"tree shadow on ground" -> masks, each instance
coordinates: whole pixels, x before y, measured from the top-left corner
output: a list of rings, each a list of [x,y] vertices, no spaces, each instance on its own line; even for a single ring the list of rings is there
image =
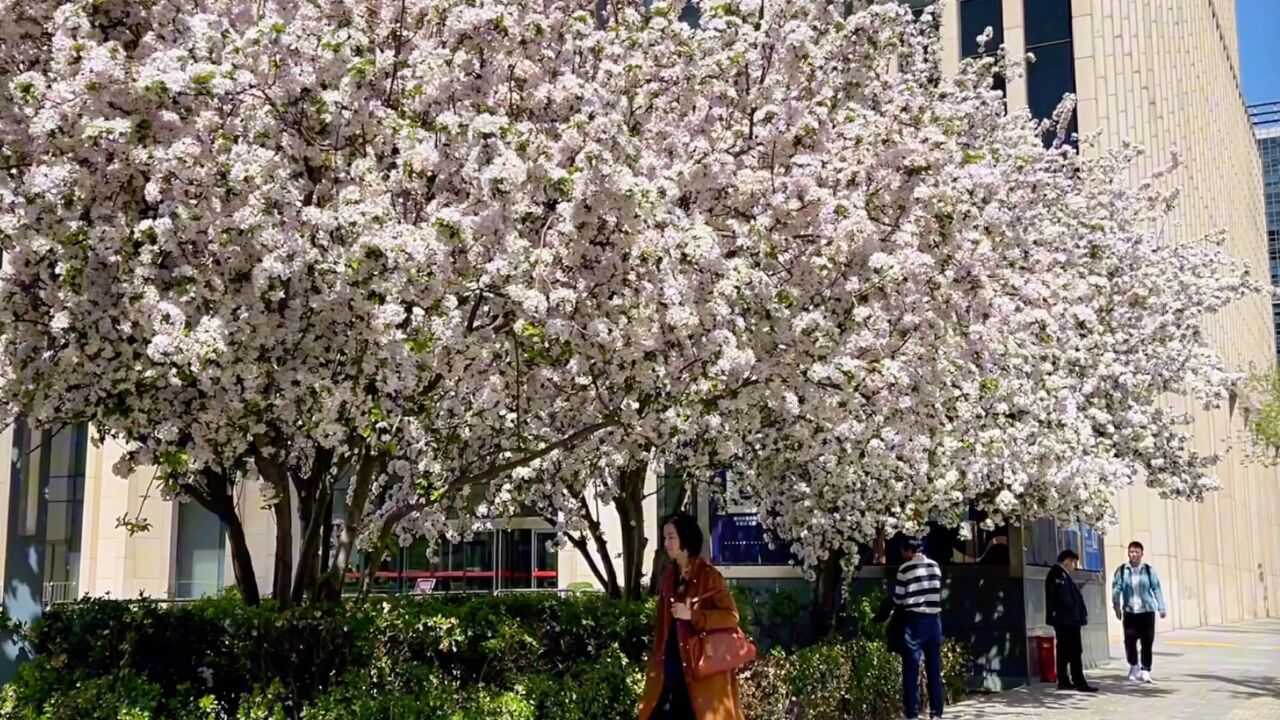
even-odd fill
[[[1048,684],[1037,685],[997,694],[973,695],[953,708],[948,717],[961,720],[1001,720],[1027,717],[1034,712],[1038,717],[1046,713],[1064,717],[1091,718],[1097,716],[1090,710],[1099,697],[1117,696],[1148,699],[1171,696],[1175,691],[1155,685],[1140,685],[1112,678],[1090,680],[1101,690],[1098,694],[1088,694],[1071,691],[1061,691]]]
[[[1249,700],[1259,697],[1280,697],[1280,680],[1271,676],[1231,677],[1208,674],[1186,674],[1182,678],[1225,686],[1220,691],[1245,700]]]

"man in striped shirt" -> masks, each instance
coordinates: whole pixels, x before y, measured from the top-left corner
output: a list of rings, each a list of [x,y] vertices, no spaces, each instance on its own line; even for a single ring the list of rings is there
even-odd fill
[[[909,538],[903,548],[904,563],[899,567],[894,588],[894,602],[903,614],[905,634],[905,651],[903,655],[903,706],[908,720],[918,718],[920,710],[919,679],[921,660],[923,656],[927,680],[930,717],[942,718],[944,704],[941,665],[942,630],[940,617],[942,578],[939,564],[924,555],[922,540]]]

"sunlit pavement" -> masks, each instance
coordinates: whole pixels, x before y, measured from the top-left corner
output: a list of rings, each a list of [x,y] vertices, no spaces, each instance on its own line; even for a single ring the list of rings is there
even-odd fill
[[[1128,671],[1122,646],[1113,639],[1112,662],[1088,673],[1089,681],[1101,690],[1096,696],[1056,690],[1054,685],[1042,684],[1005,693],[970,697],[967,701],[946,710],[946,717],[967,720],[1014,718],[1070,718],[1082,720],[1280,720],[1280,620],[1268,620],[1197,630],[1168,633],[1156,638],[1154,664],[1155,685],[1134,684],[1125,679]]]

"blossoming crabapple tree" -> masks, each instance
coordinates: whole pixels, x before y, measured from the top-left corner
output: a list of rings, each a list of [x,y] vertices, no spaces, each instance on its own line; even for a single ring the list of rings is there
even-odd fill
[[[956,78],[940,76],[936,32],[895,3],[707,1],[694,28],[672,4],[428,0],[13,3],[3,0],[0,56],[0,206],[0,388],[7,410],[44,422],[82,420],[133,447],[123,466],[158,465],[171,488],[209,507],[226,523],[241,587],[253,579],[230,492],[252,470],[271,490],[280,529],[274,591],[298,598],[317,582],[316,558],[332,556],[324,586],[336,588],[358,535],[441,535],[458,516],[497,515],[530,501],[581,547],[594,544],[605,581],[613,558],[591,530],[590,497],[613,503],[627,529],[621,585],[634,585],[645,544],[641,479],[651,461],[678,462],[697,474],[732,465],[774,529],[811,566],[849,549],[879,528],[916,530],[930,516],[952,519],[972,502],[1000,513],[1106,515],[1106,490],[1139,475],[1171,495],[1198,495],[1211,484],[1158,395],[1192,384],[1211,402],[1232,379],[1194,330],[1194,320],[1250,288],[1216,247],[1171,248],[1159,228],[1168,197],[1123,181],[1131,151],[1088,158],[1040,145],[1041,127],[990,92],[991,64],[971,64]],[[352,477],[348,521],[325,554],[328,500],[340,478]],[[303,549],[290,554],[295,516]]]
[[[926,23],[911,24],[903,8],[884,3],[824,29],[810,6],[790,6],[762,31],[771,52],[743,53],[748,74],[767,79],[752,86],[750,103],[778,114],[737,130],[762,148],[734,177],[732,205],[746,212],[719,214],[725,233],[762,238],[736,254],[749,306],[765,317],[752,319],[756,382],[697,417],[698,436],[710,441],[710,467],[731,466],[766,521],[808,567],[832,566],[883,531],[921,532],[930,519],[956,524],[970,507],[985,511],[992,523],[1046,515],[1101,523],[1111,519],[1114,490],[1140,480],[1167,497],[1198,499],[1218,485],[1211,472],[1216,456],[1197,453],[1185,432],[1190,418],[1169,409],[1164,399],[1179,394],[1213,407],[1241,380],[1205,342],[1200,321],[1259,288],[1244,265],[1226,256],[1220,235],[1185,245],[1173,242],[1167,220],[1177,193],[1166,186],[1176,165],[1133,185],[1134,147],[1103,149],[1084,139],[1079,154],[1064,141],[1070,98],[1051,122],[1037,123],[1023,110],[1007,111],[1000,93],[990,89],[997,61],[969,61],[955,77],[939,77],[936,39]],[[770,66],[808,69],[769,82]]]
[[[956,78],[941,77],[935,16],[915,22],[900,3],[870,4],[853,13],[832,4],[705,2],[696,28],[673,20],[676,8],[659,4],[650,18],[623,11],[611,19],[614,28],[640,28],[636,45],[661,49],[645,61],[663,72],[661,115],[639,115],[632,136],[664,151],[657,181],[670,195],[650,212],[667,213],[678,244],[615,249],[630,279],[599,295],[599,277],[569,257],[557,261],[556,288],[578,286],[575,305],[538,304],[530,319],[568,339],[576,354],[558,386],[590,386],[592,393],[562,393],[563,404],[540,425],[625,407],[629,419],[558,455],[539,472],[498,484],[507,498],[533,499],[583,553],[596,546],[594,569],[606,586],[636,587],[644,544],[642,473],[653,460],[678,463],[704,478],[732,466],[776,533],[789,541],[805,566],[831,568],[878,532],[919,531],[930,518],[956,523],[971,506],[987,512],[992,521],[1046,515],[1100,522],[1110,517],[1112,492],[1139,477],[1168,496],[1199,498],[1216,483],[1182,431],[1187,419],[1165,409],[1163,395],[1184,392],[1212,405],[1237,381],[1199,336],[1198,319],[1257,289],[1241,264],[1228,259],[1216,237],[1189,247],[1170,243],[1165,222],[1175,194],[1162,187],[1167,170],[1134,188],[1128,182],[1136,148],[1079,155],[1062,141],[1045,148],[1044,134],[1063,133],[1069,101],[1051,124],[1012,111],[991,87],[998,62],[972,61]],[[623,527],[621,582],[616,579],[590,498],[612,501]],[[629,345],[586,329],[620,302],[639,310],[621,326],[635,338]],[[668,261],[680,253],[703,261],[691,271]]]
[[[607,220],[626,209],[630,180],[610,168],[628,166],[636,149],[594,116],[629,79],[625,67],[595,68],[606,39],[569,4],[430,2],[95,2],[6,2],[1,6],[0,239],[5,256],[0,305],[0,381],[6,414],[26,413],[34,422],[85,421],[131,448],[118,471],[156,465],[169,488],[215,511],[227,527],[239,586],[252,601],[258,593],[233,498],[234,485],[252,471],[272,494],[278,532],[274,592],[279,601],[297,600],[317,584],[317,558],[333,556],[327,585],[337,588],[357,535],[423,496],[435,502],[415,508],[415,526],[443,531],[455,491],[532,462],[619,421],[615,417],[587,419],[560,438],[523,422],[519,386],[558,356],[536,350],[542,338],[521,321],[529,289],[545,275],[550,243],[599,254],[615,230]],[[348,520],[329,554],[321,553],[333,487],[351,476]],[[291,548],[296,517],[302,549]]]

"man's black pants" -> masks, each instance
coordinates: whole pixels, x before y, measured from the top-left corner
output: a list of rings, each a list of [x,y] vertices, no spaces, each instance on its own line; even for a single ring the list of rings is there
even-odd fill
[[[1127,660],[1130,666],[1138,665],[1141,660],[1141,669],[1151,671],[1156,622],[1155,613],[1151,612],[1141,613],[1126,613],[1123,617],[1124,639]],[[1141,654],[1139,657],[1139,641],[1141,645]]]
[[[1086,686],[1083,670],[1083,661],[1082,628],[1077,626],[1054,626],[1056,638],[1056,649],[1058,682],[1060,686],[1070,686],[1078,688]]]

